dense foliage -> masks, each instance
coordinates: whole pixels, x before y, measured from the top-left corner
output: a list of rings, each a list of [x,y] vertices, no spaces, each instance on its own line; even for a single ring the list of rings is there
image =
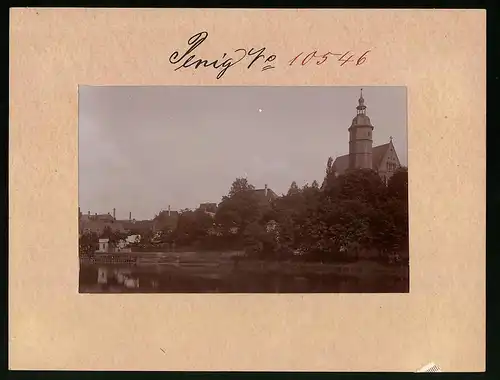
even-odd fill
[[[288,192],[268,204],[261,204],[252,187],[245,179],[236,179],[227,195],[222,200],[213,219],[201,211],[188,211],[181,213],[177,230],[164,235],[182,245],[190,245],[198,249],[244,249],[247,254],[257,258],[316,260],[326,261],[355,260],[361,257],[386,260],[396,255],[405,262],[408,257],[408,179],[406,168],[401,168],[394,174],[386,185],[375,171],[363,169],[357,170],[338,176],[332,171],[330,161],[321,189],[316,181],[301,188],[293,181]]]
[[[386,185],[375,171],[366,169],[354,170],[337,176],[329,159],[321,188],[316,181],[301,188],[294,181],[287,193],[270,202],[262,202],[257,196],[253,186],[245,179],[237,178],[219,205],[214,216],[200,210],[181,210],[176,229],[163,231],[156,242],[163,245],[201,249],[233,249],[244,250],[248,256],[264,259],[286,259],[330,261],[355,260],[364,257],[379,260],[391,260],[395,257],[406,263],[408,259],[408,174],[406,168],[400,168],[395,172]],[[108,230],[104,235],[112,240],[120,238]]]

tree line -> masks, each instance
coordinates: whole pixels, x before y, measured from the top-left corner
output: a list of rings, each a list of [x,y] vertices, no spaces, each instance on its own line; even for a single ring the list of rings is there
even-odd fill
[[[255,187],[244,178],[238,178],[233,182],[227,195],[223,197],[214,216],[200,210],[181,210],[176,228],[164,230],[155,238],[143,234],[142,245],[146,239],[148,244],[180,248],[185,247],[198,250],[243,250],[248,257],[277,260],[285,259],[330,261],[353,260],[366,256],[381,260],[387,260],[395,256],[404,262],[408,261],[408,173],[405,167],[400,168],[394,173],[386,184],[375,171],[368,169],[351,170],[341,175],[334,173],[331,157],[326,166],[324,179],[320,187],[317,181],[300,187],[293,181],[288,191],[270,202],[264,202],[255,191]],[[115,240],[121,237],[115,233],[106,230],[101,236]]]

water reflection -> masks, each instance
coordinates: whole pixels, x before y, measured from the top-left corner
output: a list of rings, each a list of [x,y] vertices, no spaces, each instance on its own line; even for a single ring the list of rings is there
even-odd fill
[[[99,292],[110,293],[130,292],[147,293],[254,293],[390,293],[408,293],[408,276],[386,275],[374,275],[358,276],[349,274],[315,273],[310,273],[298,275],[269,271],[260,273],[241,270],[218,268],[216,272],[204,270],[195,267],[154,264],[156,265],[138,265],[134,266],[87,264],[80,267],[80,292],[89,293]]]

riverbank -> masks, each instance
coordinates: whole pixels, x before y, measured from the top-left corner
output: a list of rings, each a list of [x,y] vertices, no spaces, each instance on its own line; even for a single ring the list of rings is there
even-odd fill
[[[287,274],[305,274],[309,273],[320,274],[331,274],[359,276],[368,275],[392,275],[400,277],[407,277],[409,270],[408,266],[381,264],[376,262],[364,260],[348,263],[332,263],[310,262],[292,262],[282,261],[278,262],[260,261],[243,261],[238,264],[238,269],[254,272],[277,272]]]
[[[382,263],[369,260],[361,260],[350,262],[317,262],[290,260],[286,261],[249,259],[241,257],[242,253],[238,251],[220,252],[149,252],[105,253],[98,253],[92,256],[80,257],[80,264],[100,264],[105,265],[109,264],[152,265],[168,265],[176,267],[222,271],[227,270],[234,270],[264,273],[301,274],[305,273],[328,274],[364,275],[368,274],[379,275],[394,275],[402,277],[408,277],[408,265],[403,265]],[[236,256],[241,258],[235,260]]]
[[[247,259],[234,260],[235,253],[212,252],[156,253],[149,252],[145,254],[133,255],[137,261],[132,265],[124,263],[87,262],[80,265],[80,293],[119,293],[124,292],[143,293],[336,293],[340,292],[405,293],[409,290],[409,266],[383,264],[366,260],[347,263],[331,263],[284,261],[270,261]],[[124,275],[131,280],[127,282],[135,285],[131,287],[120,282]]]

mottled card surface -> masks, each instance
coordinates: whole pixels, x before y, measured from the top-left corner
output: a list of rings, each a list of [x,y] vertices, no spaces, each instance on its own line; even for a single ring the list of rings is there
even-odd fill
[[[432,360],[443,371],[484,371],[485,355],[485,10],[303,10],[11,9],[10,65],[10,306],[10,369],[31,369],[347,371],[414,371]]]

